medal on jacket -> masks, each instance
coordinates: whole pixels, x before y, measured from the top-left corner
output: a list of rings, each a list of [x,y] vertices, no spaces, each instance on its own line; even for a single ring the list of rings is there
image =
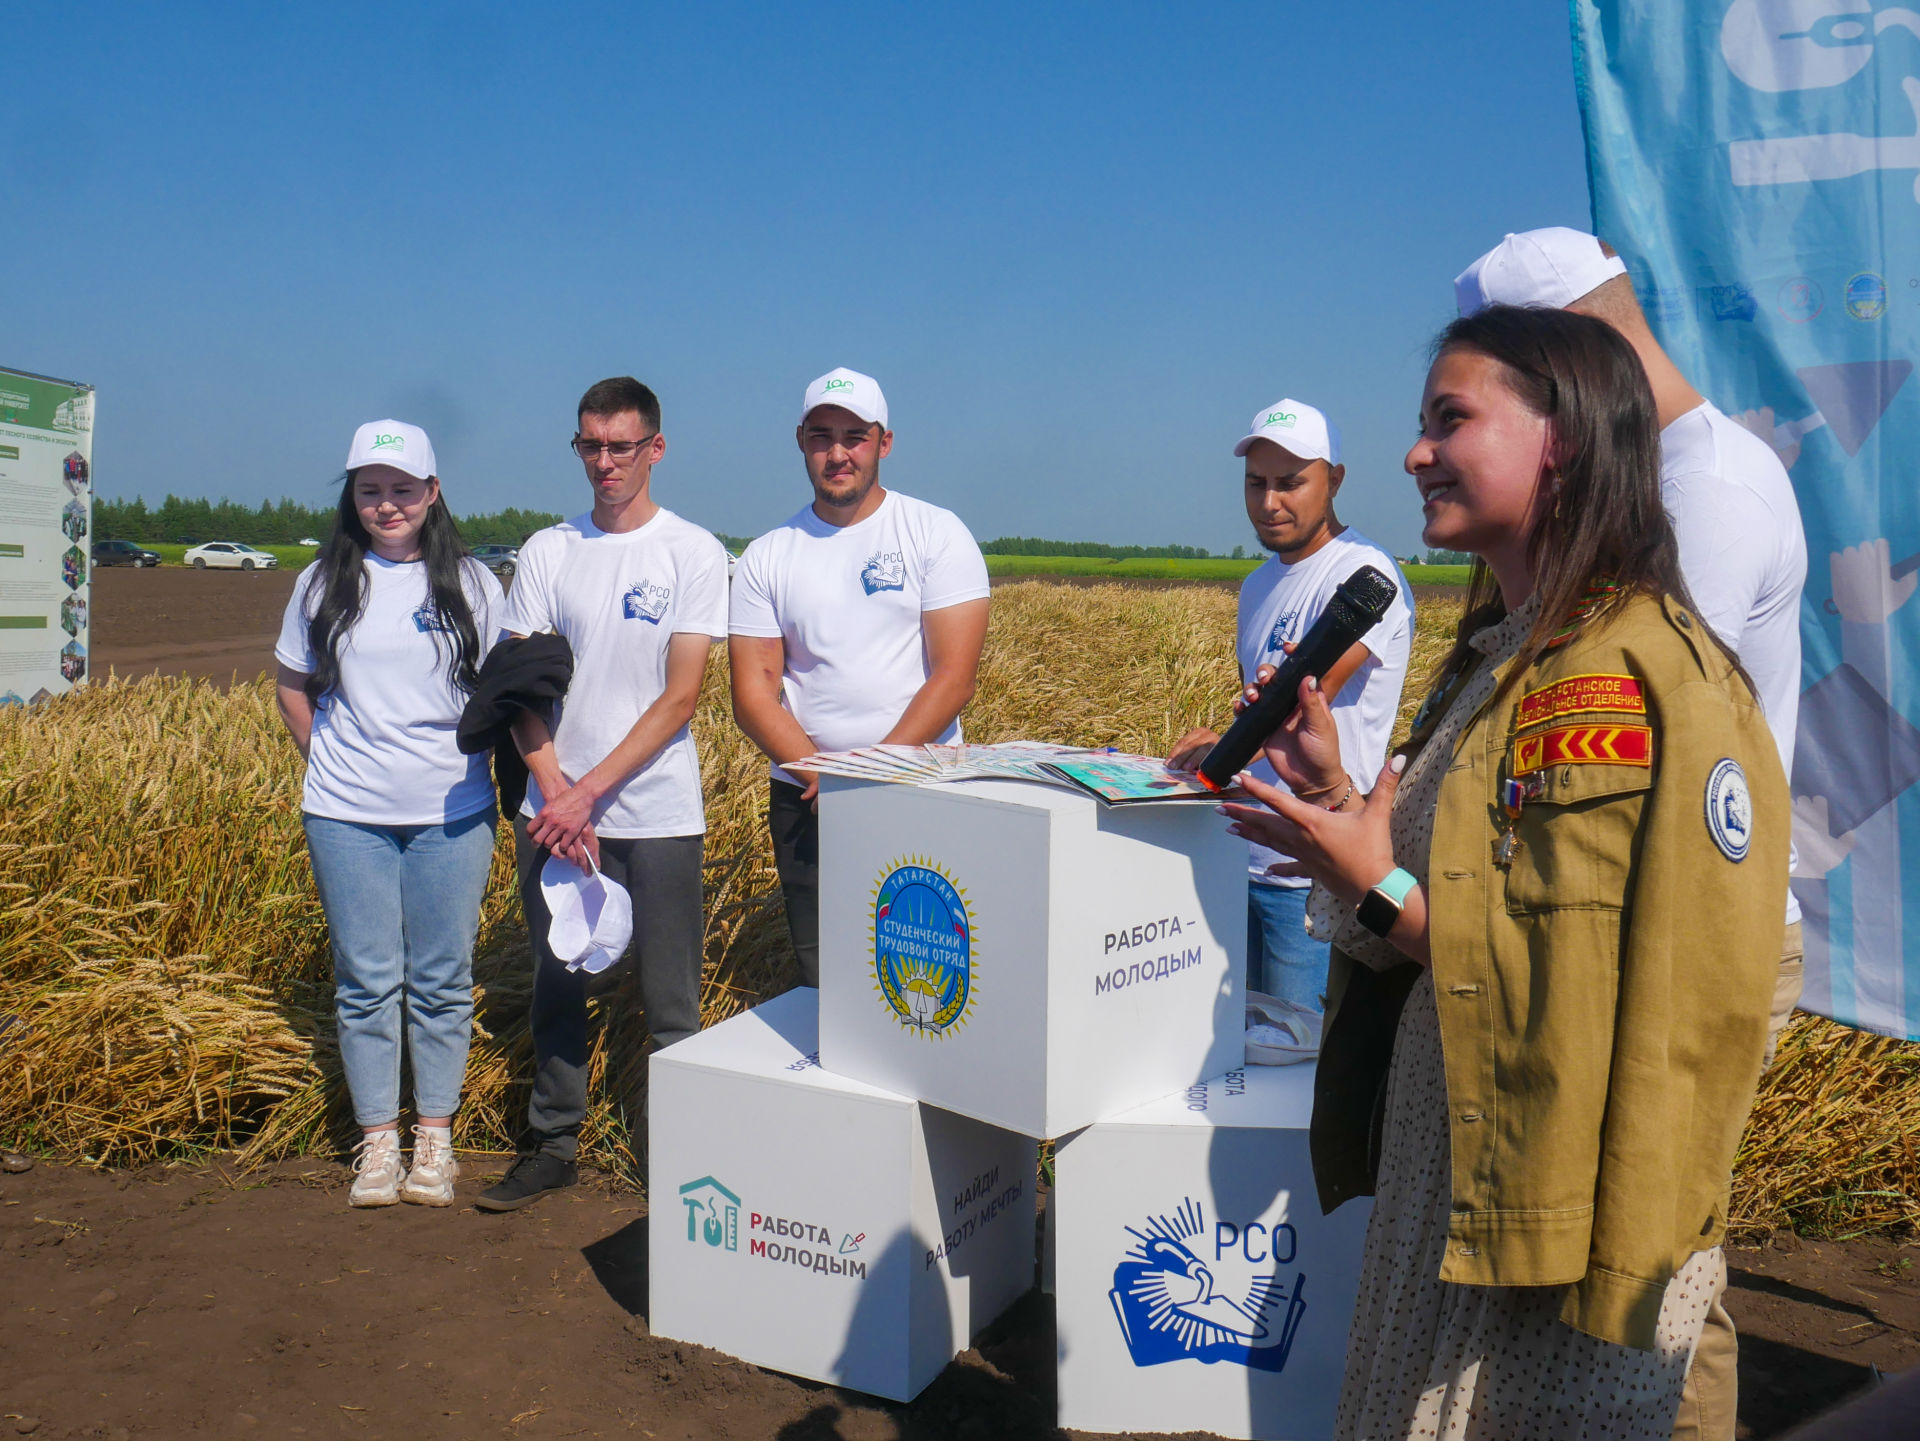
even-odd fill
[[[1517,838],[1516,827],[1525,803],[1531,799],[1536,799],[1544,792],[1544,783],[1538,773],[1523,778],[1507,778],[1500,783],[1500,807],[1508,821],[1495,852],[1495,863],[1503,870],[1509,869],[1521,844]]]

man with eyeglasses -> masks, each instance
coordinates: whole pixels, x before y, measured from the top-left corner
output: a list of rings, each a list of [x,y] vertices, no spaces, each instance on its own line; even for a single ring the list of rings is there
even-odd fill
[[[529,772],[527,798],[515,823],[521,899],[536,967],[530,1019],[537,1061],[526,1142],[510,1173],[476,1201],[483,1210],[508,1211],[577,1180],[575,1153],[587,1102],[587,973],[567,970],[548,945],[551,920],[540,877],[550,854],[594,865],[630,895],[640,988],[655,1048],[670,1045],[699,1029],[703,931],[702,872],[705,824],[698,758],[690,728],[712,642],[726,630],[727,555],[717,538],[657,504],[650,493],[651,472],[666,450],[656,395],[635,379],[600,381],[580,399],[573,442],[594,494],[590,513],[534,533],[521,547],[504,623],[517,636],[553,631],[571,643],[575,665],[567,694],[553,723],[527,713],[514,729]]]
[[[737,723],[773,762],[769,818],[790,933],[806,986],[819,984],[817,775],[786,764],[811,754],[888,743],[958,742],[958,714],[972,695],[988,622],[989,582],[980,548],[957,515],[879,486],[879,464],[893,446],[885,398],[875,379],[838,368],[808,386],[796,435],[812,487],[813,502],[747,548],[735,571],[729,620],[733,707]]]

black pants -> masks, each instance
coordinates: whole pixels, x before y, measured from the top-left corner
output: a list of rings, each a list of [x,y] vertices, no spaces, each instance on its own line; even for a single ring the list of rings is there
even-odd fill
[[[776,780],[770,782],[768,815],[775,860],[783,894],[789,933],[805,986],[819,986],[819,904],[818,881],[819,841],[818,817],[801,787]]]
[[[636,958],[641,995],[656,1048],[667,1046],[699,1030],[703,940],[702,870],[704,835],[600,840],[600,870],[611,881],[622,886],[633,900],[634,935],[628,955],[600,975],[570,970],[552,954],[547,935],[551,920],[540,886],[540,872],[551,852],[530,842],[526,817],[515,817],[515,830],[521,899],[535,965],[530,1021],[537,1065],[528,1116],[532,1147],[572,1160],[587,1107],[588,1073],[587,998],[629,984]]]

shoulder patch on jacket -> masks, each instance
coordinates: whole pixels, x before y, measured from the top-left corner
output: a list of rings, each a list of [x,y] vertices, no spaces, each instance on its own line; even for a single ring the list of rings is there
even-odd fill
[[[1589,673],[1565,678],[1523,694],[1515,713],[1515,729],[1526,729],[1564,716],[1600,712],[1646,714],[1646,703],[1641,682],[1634,676],[1625,674]]]
[[[1651,728],[1644,725],[1573,724],[1553,727],[1535,734],[1517,737],[1512,744],[1511,774],[1517,778],[1551,766],[1566,764],[1597,764],[1651,767],[1653,737]]]
[[[1706,785],[1705,810],[1708,831],[1715,845],[1728,860],[1737,864],[1745,859],[1750,847],[1753,822],[1753,805],[1742,766],[1730,756],[1718,761],[1711,771]]]

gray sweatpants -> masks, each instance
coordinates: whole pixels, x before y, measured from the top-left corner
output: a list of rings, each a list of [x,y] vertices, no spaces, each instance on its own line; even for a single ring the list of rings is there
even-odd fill
[[[639,988],[656,1048],[672,1044],[699,1030],[703,935],[702,867],[705,836],[599,840],[601,873],[625,889],[633,901],[634,935],[627,955],[604,973],[571,972],[553,955],[546,936],[551,920],[540,887],[540,871],[551,853],[529,840],[527,818],[515,817],[520,894],[535,965],[530,1021],[537,1065],[528,1115],[530,1148],[572,1160],[586,1110],[588,1078],[587,996],[628,991],[637,965]]]

